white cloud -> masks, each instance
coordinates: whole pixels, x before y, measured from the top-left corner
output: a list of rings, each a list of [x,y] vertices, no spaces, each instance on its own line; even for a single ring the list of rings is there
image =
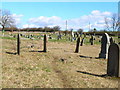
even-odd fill
[[[17,25],[21,24],[21,18],[24,16],[22,14],[16,15],[18,14],[13,14],[11,15],[14,20],[15,20],[15,25]]]
[[[35,27],[37,28],[40,27],[34,24],[26,24],[22,26],[24,27],[22,28],[34,28]]]
[[[80,28],[84,28],[82,29],[88,30],[89,28],[89,21],[91,25],[91,29],[93,28],[100,29],[104,29],[105,27],[105,23],[104,18],[107,17],[110,19],[110,18],[112,14],[111,12],[106,12],[108,11],[102,12],[98,10],[96,10],[92,11],[89,15],[85,15],[80,17],[67,20],[68,22],[68,29],[74,28],[72,29],[76,30]],[[63,20],[62,18],[55,16],[50,17],[40,16],[41,17],[31,18],[28,20],[28,24],[22,26],[25,27],[43,27],[47,26],[49,27],[53,27],[57,25],[61,27],[62,30],[65,30],[66,28],[66,20]]]

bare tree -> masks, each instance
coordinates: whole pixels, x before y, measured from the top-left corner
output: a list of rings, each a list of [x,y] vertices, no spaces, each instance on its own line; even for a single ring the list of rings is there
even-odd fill
[[[55,26],[54,25],[53,30],[55,34],[55,31],[60,31],[61,26],[60,28],[60,26]]]
[[[0,24],[2,27],[2,32],[5,28],[6,27],[11,27],[15,26],[15,21],[12,16],[10,12],[11,11],[5,10],[1,10],[0,8]]]
[[[110,17],[112,18],[109,18],[105,17],[105,26],[108,31],[112,30],[113,31],[119,30],[117,29],[120,27],[118,15],[116,14],[114,14]]]

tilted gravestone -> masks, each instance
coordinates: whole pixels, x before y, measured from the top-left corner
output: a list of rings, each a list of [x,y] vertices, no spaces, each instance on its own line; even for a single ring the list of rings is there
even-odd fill
[[[110,76],[120,77],[120,48],[118,44],[114,43],[112,43],[109,48],[108,52],[108,56],[107,69],[107,75]]]
[[[99,59],[100,58],[108,59],[108,51],[110,44],[110,39],[108,34],[106,33],[104,34],[103,35],[101,41],[101,51],[99,55]]]

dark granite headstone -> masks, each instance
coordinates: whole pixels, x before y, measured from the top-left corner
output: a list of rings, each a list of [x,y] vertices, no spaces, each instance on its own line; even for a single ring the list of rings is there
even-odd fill
[[[94,38],[95,37],[91,36],[90,41],[91,45],[95,44],[94,43]]]
[[[107,75],[109,76],[113,76],[120,77],[120,48],[118,44],[114,43],[112,43],[109,48],[108,52],[108,56],[107,69]]]
[[[110,44],[114,43],[114,41],[112,37],[110,39]]]
[[[100,58],[108,59],[108,51],[110,44],[110,39],[108,34],[106,33],[104,34],[103,35],[101,41],[101,51],[99,55],[99,59]]]
[[[84,42],[84,38],[82,38],[82,40],[80,44],[80,46],[83,46]]]

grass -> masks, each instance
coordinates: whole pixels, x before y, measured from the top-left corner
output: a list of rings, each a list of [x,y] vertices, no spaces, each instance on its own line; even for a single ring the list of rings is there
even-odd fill
[[[16,38],[12,37],[0,37],[0,39],[7,39],[16,40]]]
[[[3,53],[3,60],[2,65],[3,73],[3,78],[2,87],[6,88],[6,87],[10,88],[14,87],[15,88],[24,88],[22,87],[29,88],[68,88],[66,87],[71,88],[70,85],[74,88],[105,88],[110,86],[112,88],[116,88],[117,86],[117,79],[110,78],[105,78],[97,77],[87,74],[80,73],[76,72],[76,70],[101,75],[101,74],[107,72],[105,71],[106,67],[106,60],[102,60],[85,58],[80,57],[79,55],[83,55],[88,56],[95,57],[99,54],[100,46],[101,45],[90,45],[89,40],[89,37],[87,37],[85,43],[89,44],[89,45],[85,45],[80,48],[80,53],[76,54],[77,53],[73,53],[75,47],[76,46],[72,44],[77,42],[76,41],[72,42],[68,41],[67,36],[63,38],[65,39],[60,40],[56,41],[58,40],[52,39],[48,44],[48,48],[49,52],[45,53],[41,52],[29,52],[29,49],[25,48],[21,48],[21,56],[9,54],[4,52],[9,51],[11,52],[13,45],[13,40],[7,39],[4,40],[4,45],[2,55]],[[38,50],[39,45],[43,43],[42,42],[28,39],[29,40],[22,40],[21,46],[25,46],[31,43],[31,42],[35,44],[34,50]],[[60,59],[65,57],[65,63],[61,63]],[[97,38],[95,44],[99,44]],[[55,34],[54,37],[56,37]],[[53,42],[58,42],[56,43]],[[65,43],[62,42],[67,42]],[[66,50],[67,52],[64,51]]]
[[[42,70],[47,72],[51,72],[50,68],[46,67],[45,66]]]

